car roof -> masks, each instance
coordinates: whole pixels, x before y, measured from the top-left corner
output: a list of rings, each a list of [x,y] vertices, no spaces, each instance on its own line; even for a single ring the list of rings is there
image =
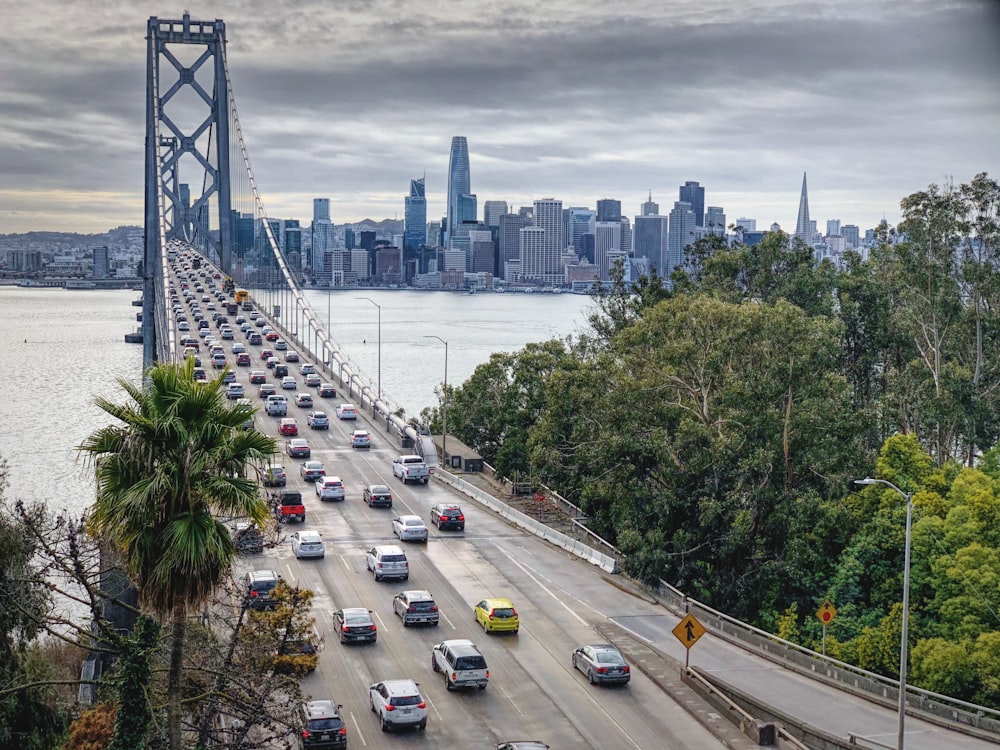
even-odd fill
[[[411,679],[388,679],[381,682],[392,695],[417,695],[419,692],[416,682]]]
[[[481,654],[478,648],[471,640],[465,639],[451,639],[442,642],[439,646],[444,646],[452,650],[457,652]]]
[[[322,540],[321,536],[318,531],[312,530],[304,530],[297,533],[301,541],[320,541]]]
[[[399,545],[389,544],[378,544],[380,545],[375,545],[373,549],[377,550],[385,554],[404,554],[402,549]]]
[[[398,515],[398,519],[405,522],[415,520],[423,522],[420,516],[413,514],[404,514],[399,516]]]
[[[248,577],[252,580],[277,580],[279,576],[275,570],[256,570],[248,572]]]
[[[368,486],[368,491],[375,493],[386,493],[390,492],[389,487],[385,485],[379,484],[373,484]]]
[[[346,607],[342,609],[342,613],[346,616],[351,615],[371,615],[371,611],[365,607]]]
[[[432,594],[425,590],[404,590],[401,594],[412,600],[433,600]]]
[[[333,701],[327,700],[308,701],[305,705],[305,709],[309,719],[340,717],[339,707]]]
[[[506,598],[494,598],[486,598],[484,601],[489,605],[494,608],[501,607],[513,607],[513,604],[511,600]]]

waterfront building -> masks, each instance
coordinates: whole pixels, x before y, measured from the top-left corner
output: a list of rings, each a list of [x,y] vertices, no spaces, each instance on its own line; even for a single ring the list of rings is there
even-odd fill
[[[795,237],[807,243],[811,243],[814,230],[810,219],[807,189],[807,180],[805,171],[803,174],[798,212],[797,217],[795,233]]]
[[[95,278],[107,278],[109,275],[109,247],[106,245],[93,248],[93,257],[92,276]]]
[[[528,226],[521,229],[519,233],[520,243],[520,268],[521,278],[528,281],[547,283],[547,270],[550,266],[547,262],[547,255],[545,235],[545,229],[539,226]]]
[[[404,230],[402,244],[404,251],[415,253],[420,246],[426,242],[427,212],[427,207],[425,191],[425,178],[416,179],[410,179],[410,194],[404,198]]]
[[[585,234],[593,234],[596,221],[596,213],[593,209],[581,207],[570,207],[568,211],[567,232],[565,237],[567,244],[572,246],[578,255],[582,253],[581,244],[581,237]]]
[[[596,258],[596,239],[595,230],[580,235],[578,243],[575,247],[577,255],[581,260],[585,260],[591,264],[595,264]]]
[[[562,201],[552,198],[535,200],[533,207],[533,228],[543,231],[541,254],[536,254],[529,258],[524,255],[524,229],[521,233],[522,241],[522,275],[527,280],[539,281],[544,284],[561,283],[562,277],[560,258],[564,249],[562,215]],[[531,241],[535,239],[532,234]]]
[[[705,189],[696,181],[686,181],[679,189],[679,201],[689,203],[694,216],[695,222],[695,226],[704,226],[704,201]]]

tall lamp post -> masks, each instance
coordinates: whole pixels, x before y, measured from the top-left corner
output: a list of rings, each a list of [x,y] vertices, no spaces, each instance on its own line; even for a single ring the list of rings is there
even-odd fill
[[[425,337],[434,338],[444,344],[445,350],[444,381],[442,395],[442,463],[447,461],[446,443],[447,435],[447,374],[448,352],[448,342],[436,335],[425,335]]]
[[[905,725],[908,621],[910,574],[911,525],[912,511],[912,493],[906,493],[888,480],[866,477],[865,479],[855,480],[855,484],[866,485],[882,484],[891,488],[906,500],[906,520],[904,554],[904,580],[903,589],[901,641],[899,677],[899,689],[897,750],[904,750],[904,731]]]
[[[377,399],[381,399],[381,306],[369,297],[358,297],[357,299],[370,301],[378,310],[378,363],[377,367],[378,371],[377,379]]]

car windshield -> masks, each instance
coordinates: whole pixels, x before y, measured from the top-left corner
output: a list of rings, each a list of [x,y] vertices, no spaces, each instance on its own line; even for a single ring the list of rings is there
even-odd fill
[[[334,730],[339,729],[343,726],[343,722],[338,718],[326,718],[322,719],[313,719],[308,722],[308,728],[311,732]]]
[[[372,621],[370,617],[367,613],[345,613],[344,620],[348,625],[362,625],[371,624]]]
[[[423,526],[423,522],[417,518],[409,518],[404,520],[404,525],[411,527],[418,527]]]
[[[370,490],[372,494],[389,494],[389,489],[384,486],[375,485],[377,486],[372,486]]]
[[[405,561],[405,556],[401,555],[385,555],[381,558],[383,562],[401,562]]]
[[[599,663],[614,664],[619,664],[623,663],[622,657],[617,652],[605,650],[597,652],[597,660]]]

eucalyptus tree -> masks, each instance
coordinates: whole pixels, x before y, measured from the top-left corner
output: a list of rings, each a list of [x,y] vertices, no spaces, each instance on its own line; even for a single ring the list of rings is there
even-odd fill
[[[202,384],[193,380],[193,359],[184,364],[164,363],[147,369],[142,386],[123,379],[118,381],[129,400],[121,404],[99,397],[94,403],[118,422],[96,430],[78,447],[96,471],[96,499],[89,517],[90,530],[120,556],[124,569],[137,590],[142,608],[171,623],[170,662],[168,677],[168,730],[170,746],[175,750],[181,746],[181,686],[186,621],[190,610],[206,600],[231,568],[236,550],[222,517],[246,517],[263,523],[269,511],[258,491],[259,470],[275,452],[275,439],[243,426],[256,410],[250,404],[230,403],[223,393],[223,376]]]

